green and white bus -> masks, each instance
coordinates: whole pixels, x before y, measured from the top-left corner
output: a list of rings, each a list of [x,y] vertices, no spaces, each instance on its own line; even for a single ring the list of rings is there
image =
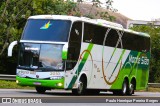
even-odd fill
[[[83,17],[79,17],[59,15],[38,15],[29,17],[24,29],[22,36],[20,41],[15,41],[11,43],[8,49],[8,55],[12,57],[12,50],[15,45],[18,44],[19,51],[18,60],[18,65],[16,71],[16,84],[24,86],[35,86],[37,93],[45,93],[46,90],[59,89],[72,90],[72,93],[80,95],[85,94],[97,94],[101,91],[111,91],[114,93],[112,94],[130,95],[134,94],[134,90],[139,90],[146,89],[148,82],[149,72],[150,50],[150,37],[148,34],[137,32],[127,29],[125,29],[119,24],[114,23],[99,19],[91,19]]]

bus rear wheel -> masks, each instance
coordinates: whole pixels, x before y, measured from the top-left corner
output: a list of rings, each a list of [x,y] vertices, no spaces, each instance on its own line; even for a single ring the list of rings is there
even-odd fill
[[[44,94],[46,90],[44,87],[35,87],[35,88],[37,92],[37,93]]]
[[[123,84],[122,85],[121,95],[127,95],[128,91],[128,85],[127,80],[124,80]]]
[[[128,96],[129,95],[130,95],[134,94],[135,86],[135,82],[132,80],[129,86]]]

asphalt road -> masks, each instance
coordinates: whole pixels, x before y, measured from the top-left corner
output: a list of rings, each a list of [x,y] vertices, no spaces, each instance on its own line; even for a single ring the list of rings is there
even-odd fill
[[[75,97],[75,98],[77,97],[160,97],[160,92],[135,92],[135,94],[131,96],[123,96],[113,95],[112,92],[102,92],[98,95],[93,95],[95,96],[90,95],[90,96],[89,95],[85,96],[76,96],[71,93],[71,91],[65,90],[53,90],[49,91],[49,90],[45,92],[47,93],[43,94],[39,94],[35,91],[37,90],[33,90],[19,89],[0,89],[0,97]]]
[[[51,103],[53,103],[58,104],[55,106],[59,106],[60,105],[59,103],[64,106],[75,106],[75,103],[79,103],[78,106],[81,104],[87,106],[98,106],[95,104],[100,103],[102,103],[99,105],[106,106],[106,103],[110,103],[109,104],[114,106],[118,104],[118,106],[124,106],[124,104],[129,104],[129,106],[132,106],[138,104],[138,106],[144,106],[143,104],[145,104],[145,106],[149,106],[152,104],[155,104],[152,106],[156,106],[160,105],[160,92],[134,92],[136,93],[132,96],[120,96],[114,95],[110,92],[102,92],[98,95],[77,96],[73,95],[72,95],[71,91],[60,90],[56,90],[48,91],[44,94],[38,94],[35,90],[31,90],[13,89],[0,89],[0,105],[4,104],[2,103],[11,102],[6,105],[10,104],[17,106],[20,104],[23,104],[27,106],[27,103],[37,103],[32,106],[39,106],[38,104],[44,103],[42,104],[45,106],[47,106]],[[45,105],[44,104],[48,103]],[[70,104],[71,103],[73,104]]]

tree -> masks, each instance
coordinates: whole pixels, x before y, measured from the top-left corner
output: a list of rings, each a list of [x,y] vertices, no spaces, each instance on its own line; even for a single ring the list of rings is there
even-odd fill
[[[15,74],[15,71],[17,63],[17,57],[15,56],[11,58],[7,58],[7,50],[8,46],[11,42],[15,40],[19,40],[26,22],[29,16],[33,15],[50,14],[54,14],[65,15],[63,14],[69,15],[74,11],[75,14],[72,15],[77,15],[81,16],[81,14],[77,7],[76,3],[72,2],[72,0],[29,0],[0,0],[0,60],[3,60],[1,61],[0,62],[0,73],[3,74],[1,73]],[[18,52],[16,50],[12,53],[17,54],[18,54]],[[107,13],[102,17],[106,17],[105,15],[109,13]],[[82,2],[82,0],[79,0],[79,2]],[[96,0],[97,2],[99,1],[97,0]],[[13,72],[8,72],[11,71]]]
[[[67,14],[76,6],[75,3],[72,2],[68,0],[64,2],[64,0],[0,0],[0,41],[0,59],[3,61],[0,61],[0,73],[2,73],[15,74],[15,70],[17,58],[16,56],[12,58],[7,59],[7,50],[8,46],[11,42],[15,40],[19,40],[22,33],[22,31],[26,22],[27,18],[31,15],[50,14]],[[9,72],[8,70],[12,70],[14,72]],[[16,50],[14,53],[17,54]],[[10,66],[12,67],[7,67]]]
[[[1,2],[0,13],[1,14],[0,19],[1,24],[0,25],[0,30],[1,40],[0,47],[2,47],[0,50],[0,57],[11,41],[19,39],[20,35],[22,32],[22,28],[23,28],[27,18],[31,15],[44,14],[68,14],[68,12],[76,5],[72,2],[68,1],[64,2],[63,0],[26,0],[8,0]]]
[[[154,26],[154,23],[147,25],[141,25],[133,26],[131,29],[136,31],[148,33],[151,37],[151,54],[150,67],[149,78],[149,82],[160,82],[160,70],[159,72],[160,68],[160,26]]]

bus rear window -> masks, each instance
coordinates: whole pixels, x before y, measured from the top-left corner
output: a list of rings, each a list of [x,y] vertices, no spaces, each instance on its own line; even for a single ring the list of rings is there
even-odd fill
[[[32,19],[28,20],[28,21],[26,25],[22,36],[22,40],[28,40],[45,41],[51,41],[64,42],[68,41],[68,37],[71,24],[71,21],[63,20],[49,20],[35,19]]]

